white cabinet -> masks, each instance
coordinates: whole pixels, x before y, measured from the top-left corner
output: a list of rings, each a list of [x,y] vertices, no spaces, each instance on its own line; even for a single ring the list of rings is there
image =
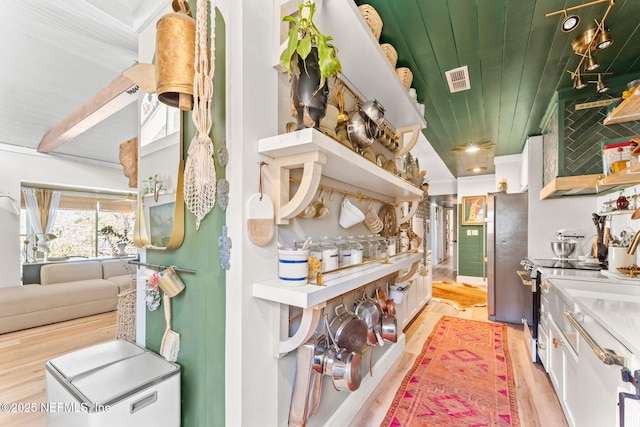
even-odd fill
[[[579,383],[577,355],[572,350],[555,323],[551,322],[550,327],[550,337],[551,345],[549,351],[549,367],[548,372],[568,423],[572,427],[576,427],[575,418],[575,412],[577,401],[580,395],[578,388]]]
[[[420,269],[409,279],[405,283],[409,283],[409,287],[405,292],[401,303],[396,305],[398,327],[403,330],[431,299],[431,288],[432,276],[430,262],[430,253],[427,257],[427,275],[420,274]]]

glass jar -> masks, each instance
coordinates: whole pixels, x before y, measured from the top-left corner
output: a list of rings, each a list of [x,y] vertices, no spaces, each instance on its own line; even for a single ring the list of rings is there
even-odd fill
[[[392,256],[396,255],[397,251],[397,240],[395,236],[391,236],[387,238],[387,243],[386,252],[387,256]]]
[[[323,236],[318,244],[322,252],[322,272],[325,272],[337,269],[339,266],[339,250],[334,241],[330,239],[326,236]]]
[[[399,252],[402,253],[406,252],[409,250],[410,244],[410,239],[409,239],[407,234],[407,230],[401,230],[400,232],[400,236],[399,243],[400,241]]]
[[[372,258],[372,244],[366,235],[358,235],[357,238],[363,248],[363,260],[371,260]]]
[[[364,249],[362,243],[358,240],[351,236],[347,236],[347,240],[351,249],[351,254],[350,265],[357,265],[363,263],[363,253]]]
[[[349,244],[348,240],[347,240],[341,236],[335,236],[335,242],[336,246],[339,252],[339,267],[342,267],[351,265],[351,254],[352,250]]]
[[[368,236],[371,247],[371,259],[380,259],[386,256],[386,241],[378,234],[372,234]]]

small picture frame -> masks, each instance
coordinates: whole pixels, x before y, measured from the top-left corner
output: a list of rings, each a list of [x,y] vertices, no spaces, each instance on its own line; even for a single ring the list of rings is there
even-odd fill
[[[484,223],[486,212],[486,196],[462,196],[462,225],[481,225]]]

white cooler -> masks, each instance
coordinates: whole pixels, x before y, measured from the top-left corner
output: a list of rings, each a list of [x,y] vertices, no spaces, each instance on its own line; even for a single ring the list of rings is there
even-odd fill
[[[160,356],[124,340],[116,340],[89,347],[51,360],[46,363],[47,423],[48,427],[95,427],[102,426],[169,427],[180,425],[180,366],[167,361]]]

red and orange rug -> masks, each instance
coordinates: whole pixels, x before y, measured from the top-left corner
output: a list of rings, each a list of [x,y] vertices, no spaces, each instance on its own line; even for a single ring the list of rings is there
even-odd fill
[[[520,426],[512,368],[507,346],[507,329],[503,324],[443,316],[432,331],[416,361],[405,377],[382,424],[387,427],[416,427],[420,426],[439,427],[469,427]]]

